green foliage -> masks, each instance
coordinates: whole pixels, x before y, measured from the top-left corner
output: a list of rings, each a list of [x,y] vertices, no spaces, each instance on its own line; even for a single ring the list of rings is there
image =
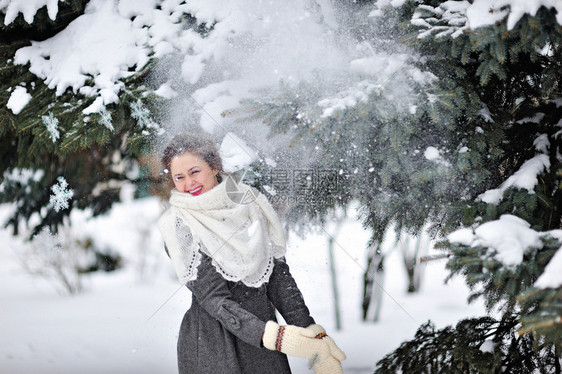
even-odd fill
[[[484,298],[486,307],[489,311],[496,310],[508,315],[516,313],[525,314],[533,308],[529,303],[522,305],[517,302],[518,297],[531,288],[536,280],[544,271],[545,267],[562,244],[557,241],[547,237],[541,239],[543,244],[540,248],[527,249],[520,264],[507,267],[496,258],[496,252],[486,247],[480,246],[468,246],[443,242],[439,245],[452,255],[447,264],[447,268],[450,272],[448,279],[457,275],[462,275],[471,291],[469,301],[480,297]]]
[[[120,93],[119,103],[107,105],[103,112],[86,115],[82,111],[94,102],[95,98],[78,94],[69,89],[59,96],[42,81],[29,71],[29,66],[14,65],[14,55],[18,49],[29,44],[30,35],[44,39],[61,30],[82,11],[86,2],[72,1],[62,7],[56,20],[49,20],[44,8],[36,14],[33,24],[27,26],[20,16],[10,25],[0,46],[0,147],[2,155],[0,163],[0,180],[3,186],[0,192],[0,202],[17,202],[18,208],[7,222],[17,234],[22,220],[27,222],[33,216],[39,217],[31,235],[39,232],[46,225],[54,232],[73,208],[91,208],[94,214],[105,213],[118,198],[122,181],[141,182],[145,177],[137,173],[138,157],[149,152],[151,139],[160,129],[150,118],[150,114],[159,104],[159,99],[149,93],[144,79],[151,67],[150,63],[141,70],[123,80],[124,88]],[[50,188],[60,176],[64,176],[74,193],[69,209],[58,212],[49,204]],[[14,88],[23,86],[33,98],[17,116],[6,105]],[[42,178],[27,185],[6,177],[23,169],[42,172]],[[56,122],[58,137],[47,129],[47,123]]]
[[[377,363],[376,374],[413,373],[436,373],[443,374],[472,373],[476,374],[497,373],[552,373],[560,371],[559,357],[553,344],[545,343],[529,334],[517,336],[517,318],[511,316],[498,320],[489,317],[462,320],[454,327],[448,327],[438,330],[429,322],[421,326],[417,331],[414,339],[401,344],[399,348],[386,356]],[[535,355],[533,347],[540,353]]]
[[[421,5],[415,12],[428,23],[416,22],[426,28],[421,39],[410,39],[414,46],[433,58],[428,66],[439,78],[437,104],[450,108],[456,107],[460,114],[453,119],[458,136],[453,143],[459,151],[455,166],[466,182],[466,187],[459,198],[447,205],[442,227],[444,233],[457,229],[459,224],[470,228],[495,219],[504,214],[514,214],[528,221],[534,230],[542,232],[562,227],[561,148],[560,134],[562,117],[560,101],[562,95],[560,83],[562,27],[556,22],[553,10],[541,8],[535,17],[523,16],[512,30],[507,30],[505,21],[475,30],[462,29],[440,18],[443,13],[434,10],[443,2],[433,1],[430,5]],[[461,275],[471,290],[469,301],[482,297],[487,308],[501,313],[506,329],[498,329],[489,318],[467,320],[452,328],[436,331],[429,324],[421,327],[414,340],[405,343],[378,363],[377,373],[403,372],[424,373],[472,372],[476,373],[517,372],[560,372],[562,326],[560,322],[562,293],[561,288],[536,289],[534,284],[554,255],[562,247],[560,242],[548,236],[541,236],[541,247],[525,249],[523,261],[518,265],[508,267],[497,260],[493,249],[481,246],[467,246],[445,242],[439,244],[450,256],[447,265],[451,276]],[[506,188],[500,201],[485,203],[478,197],[481,192],[498,187],[519,171],[525,162],[540,154],[547,156],[549,166],[538,175],[536,186],[532,191],[519,187]],[[492,337],[495,344],[493,353],[478,352],[484,336]],[[442,111],[431,111],[432,119],[438,118]],[[469,100],[451,100],[459,96],[469,97]],[[482,335],[472,334],[482,327]],[[421,31],[413,27],[414,35]],[[482,325],[488,319],[492,324]]]
[[[8,43],[19,40],[43,40],[54,35],[63,29],[73,20],[82,14],[89,0],[59,0],[57,5],[58,9],[56,20],[51,20],[47,12],[47,7],[43,7],[37,11],[31,24],[26,21],[21,13],[8,25],[5,25],[5,15],[0,12],[0,43]]]
[[[403,40],[412,50],[405,50],[412,55],[396,75],[369,92],[367,100],[325,116],[318,103],[330,95],[330,86],[315,90],[285,86],[285,95],[245,103],[240,110],[252,112],[252,120],[260,120],[270,125],[273,134],[294,132],[292,146],[310,150],[306,159],[308,165],[341,171],[341,202],[358,201],[362,222],[373,234],[373,241],[380,241],[389,225],[414,233],[429,223],[436,234],[446,234],[462,226],[470,227],[499,218],[503,214],[513,214],[526,220],[534,230],[546,231],[562,227],[562,135],[561,75],[562,69],[562,30],[552,9],[541,8],[534,17],[526,15],[509,31],[505,20],[476,30],[467,29],[463,14],[446,19],[442,0],[409,1],[400,9],[382,8],[381,22],[392,25],[384,35],[365,26],[360,37],[378,47],[387,43],[390,54],[396,38]],[[493,258],[489,248],[456,246],[449,243],[442,244],[451,255],[448,266],[452,275],[461,274],[472,289],[471,300],[482,296],[489,309],[499,308],[503,316],[500,322],[489,319],[469,320],[464,325],[438,332],[427,326],[421,329],[415,340],[404,345],[379,364],[381,372],[498,372],[524,358],[525,364],[504,372],[546,372],[559,367],[556,358],[560,356],[549,343],[560,341],[560,290],[535,290],[532,286],[561,244],[543,238],[543,247],[526,249],[524,261],[516,267],[507,268]],[[514,183],[514,178],[527,161],[539,156],[548,164],[537,176],[537,183],[529,190]],[[394,90],[413,67],[437,77],[430,85],[408,80],[408,90],[402,90],[399,101]],[[304,226],[334,206],[327,200],[326,206],[306,211],[294,224]],[[478,351],[483,336],[499,336],[494,354]],[[486,191],[500,187],[504,183],[502,199],[487,204],[479,197]],[[438,149],[440,157],[429,160],[425,152]],[[514,337],[516,325],[521,322],[522,336]],[[427,352],[427,357],[417,357],[420,351]]]
[[[520,321],[522,326],[518,329],[520,334],[532,334],[536,336],[544,337],[545,341],[556,345],[559,352],[562,350],[562,322],[560,317],[562,314],[562,305],[560,301],[562,298],[562,288],[553,289],[549,288],[545,289],[540,289],[535,288],[525,291],[518,299],[519,303],[526,309],[531,311],[522,316]]]

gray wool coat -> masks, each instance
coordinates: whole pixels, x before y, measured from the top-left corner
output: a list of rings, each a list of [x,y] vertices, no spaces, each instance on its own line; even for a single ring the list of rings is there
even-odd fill
[[[211,258],[203,254],[203,259],[199,266],[197,279],[189,282],[186,286],[192,291],[192,305],[183,318],[180,329],[177,349],[179,374],[282,374],[291,373],[286,355],[281,353],[264,348],[261,341],[266,322],[275,319],[276,308],[288,324],[306,327],[314,322],[284,258],[275,260],[273,271],[268,282],[259,288],[249,287],[240,282],[231,282],[224,279],[214,268]]]

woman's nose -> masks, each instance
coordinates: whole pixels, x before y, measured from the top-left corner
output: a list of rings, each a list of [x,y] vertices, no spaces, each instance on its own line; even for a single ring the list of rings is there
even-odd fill
[[[194,180],[190,178],[186,178],[184,186],[184,191],[187,192],[192,189],[195,185],[195,181]]]

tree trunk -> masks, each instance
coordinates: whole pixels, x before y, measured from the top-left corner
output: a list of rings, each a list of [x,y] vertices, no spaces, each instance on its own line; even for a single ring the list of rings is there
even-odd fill
[[[367,269],[364,274],[364,287],[362,308],[363,312],[363,320],[377,322],[379,318],[382,304],[383,283],[384,269],[384,256],[381,252],[380,243],[373,243],[369,246],[368,253],[368,258]]]

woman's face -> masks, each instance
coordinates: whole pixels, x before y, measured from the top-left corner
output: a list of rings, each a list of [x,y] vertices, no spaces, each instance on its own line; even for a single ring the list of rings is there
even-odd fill
[[[192,153],[185,153],[175,157],[171,161],[170,166],[172,179],[176,189],[180,192],[189,193],[194,196],[200,195],[210,190],[218,184],[217,179],[217,175],[218,171],[211,168],[206,162],[196,155]]]

